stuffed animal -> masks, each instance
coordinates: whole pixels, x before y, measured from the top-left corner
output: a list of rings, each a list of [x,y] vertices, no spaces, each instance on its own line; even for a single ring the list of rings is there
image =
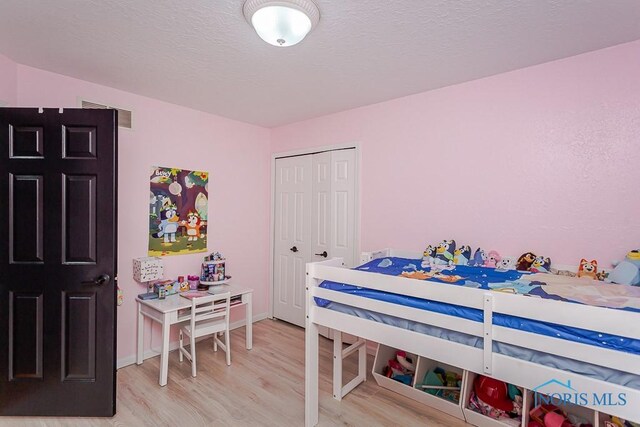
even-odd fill
[[[580,262],[577,274],[577,277],[583,277],[590,278],[597,281],[598,265],[597,260],[593,260],[589,261],[583,258]]]
[[[440,243],[436,249],[435,263],[440,265],[445,264],[453,263],[454,253],[456,248],[456,244],[455,240],[445,240]]]
[[[516,260],[512,257],[503,257],[497,264],[496,270],[500,271],[504,271],[515,270],[516,266]]]
[[[470,266],[474,266],[478,267],[482,266],[487,258],[486,252],[483,249],[479,248],[475,251],[473,259],[469,261],[468,265]]]
[[[551,268],[551,261],[549,257],[537,256],[530,267],[529,271],[536,273],[549,273]]]
[[[436,252],[436,247],[430,245],[429,244],[423,253],[423,255],[421,267],[424,268],[429,267],[433,262],[435,258]]]
[[[454,264],[459,265],[467,265],[471,257],[471,247],[468,245],[462,245],[454,251],[454,256],[453,260]]]
[[[486,259],[484,263],[484,267],[487,267],[496,268],[498,263],[502,259],[498,252],[494,250],[491,250],[488,254]]]
[[[535,254],[531,252],[527,252],[522,255],[518,258],[517,264],[517,268],[516,269],[520,271],[529,271],[530,268],[532,264],[535,260],[536,259],[536,255]]]
[[[634,285],[640,285],[640,250],[633,250],[628,253],[625,260],[617,264],[606,279],[607,282],[612,283]]]

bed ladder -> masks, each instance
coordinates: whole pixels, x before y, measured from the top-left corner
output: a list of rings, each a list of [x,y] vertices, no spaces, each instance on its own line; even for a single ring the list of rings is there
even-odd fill
[[[366,340],[358,337],[356,342],[343,349],[342,346],[342,332],[334,329],[333,334],[334,351],[333,358],[333,398],[339,401],[357,386],[366,380],[366,367],[367,363]],[[343,364],[344,359],[358,350],[358,375],[346,384],[342,386]]]

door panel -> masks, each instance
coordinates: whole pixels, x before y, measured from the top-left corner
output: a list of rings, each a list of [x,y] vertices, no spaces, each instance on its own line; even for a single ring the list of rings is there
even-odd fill
[[[42,379],[43,354],[42,350],[43,346],[43,298],[42,294],[11,292],[9,304],[9,380],[14,381],[29,379]]]
[[[43,177],[39,175],[15,175],[9,172],[9,248],[10,254],[9,263],[40,263],[44,262],[43,249]]]
[[[274,317],[300,326],[304,326],[305,314],[305,300],[304,283],[306,263],[310,260],[311,248],[311,156],[303,156],[280,159],[276,160],[275,216],[274,245],[274,295],[273,302]]]
[[[117,118],[114,110],[30,109],[0,108],[0,147],[4,147],[0,156],[0,200],[8,200],[0,209],[0,233],[8,237],[0,246],[0,325],[8,325],[0,330],[0,415],[61,416],[110,416],[115,413],[116,313],[116,240]],[[93,280],[104,273],[112,279],[101,285]]]
[[[353,267],[357,265],[355,218],[356,211],[355,206],[356,201],[355,192],[355,178],[356,161],[354,149],[331,151],[331,208],[330,215],[331,233],[329,255],[333,257],[342,257],[346,266]]]
[[[63,174],[62,202],[63,232],[62,242],[64,246],[62,252],[64,256],[63,263],[67,264],[80,263],[96,263],[96,244],[97,236],[96,221],[97,217],[96,206],[96,185],[97,177],[93,175],[69,175]]]

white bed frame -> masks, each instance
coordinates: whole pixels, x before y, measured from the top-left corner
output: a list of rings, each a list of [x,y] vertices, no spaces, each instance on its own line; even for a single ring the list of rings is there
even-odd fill
[[[306,339],[305,370],[305,426],[315,426],[318,422],[318,326],[324,326],[334,330],[334,359],[333,396],[339,400],[366,379],[366,340],[374,341],[473,372],[487,375],[531,390],[549,379],[570,380],[574,389],[591,394],[625,393],[627,402],[625,406],[588,406],[596,411],[624,418],[630,421],[640,422],[640,391],[612,383],[514,358],[492,351],[494,340],[640,376],[640,356],[494,325],[491,320],[494,312],[622,336],[640,340],[640,316],[636,313],[457,286],[428,281],[418,283],[415,279],[371,273],[344,268],[341,257],[306,265]],[[436,313],[326,289],[318,286],[324,280],[342,283],[483,310],[484,324],[450,315]],[[473,335],[484,338],[484,348],[477,348],[331,310],[317,306],[314,301],[315,297]],[[358,375],[346,385],[342,387],[342,360],[354,351],[359,351],[359,364]],[[388,257],[421,258],[422,254],[385,249],[380,251],[363,253],[361,259],[363,263],[374,259]],[[361,338],[346,349],[342,349],[341,331]],[[566,392],[553,383],[543,391],[548,394]]]

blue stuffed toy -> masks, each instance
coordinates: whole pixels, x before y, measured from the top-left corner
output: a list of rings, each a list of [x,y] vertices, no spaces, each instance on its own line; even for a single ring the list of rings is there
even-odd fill
[[[437,246],[436,250],[435,261],[434,259],[435,264],[442,265],[453,264],[454,253],[456,248],[456,244],[455,240],[445,240]]]
[[[479,267],[483,266],[487,258],[487,254],[486,253],[483,249],[479,248],[475,251],[474,258],[470,260],[468,264],[470,266],[474,266]]]
[[[615,266],[614,270],[610,272],[605,281],[611,283],[633,285],[640,285],[640,250],[632,250],[626,255],[626,259]]]

